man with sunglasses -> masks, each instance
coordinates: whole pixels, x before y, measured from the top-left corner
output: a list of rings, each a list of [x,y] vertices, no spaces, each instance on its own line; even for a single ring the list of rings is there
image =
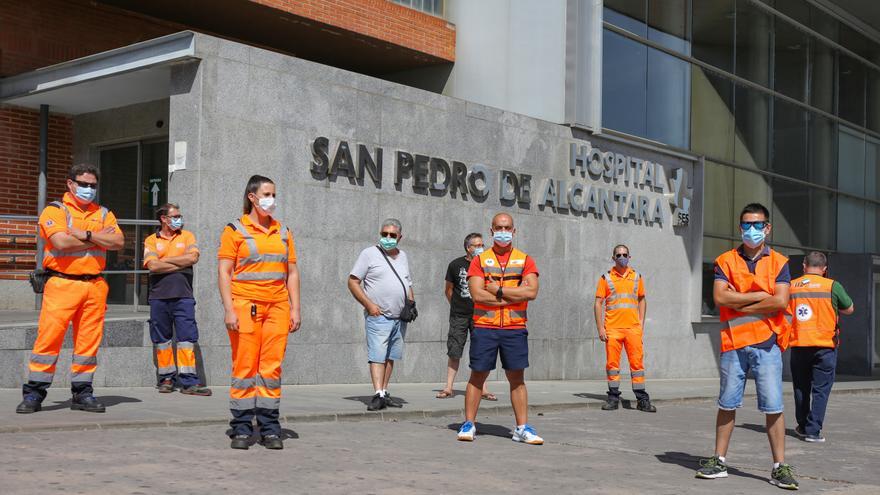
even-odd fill
[[[159,393],[171,393],[178,384],[182,393],[187,395],[210,396],[212,390],[200,384],[196,366],[195,347],[198,340],[198,330],[195,317],[195,303],[192,286],[193,266],[199,261],[199,251],[193,233],[183,229],[183,218],[177,204],[166,203],[155,212],[161,228],[144,240],[144,267],[150,271],[149,281],[150,329],[151,340],[155,346]],[[176,365],[172,341],[175,329],[177,334]]]
[[[632,388],[637,400],[637,410],[654,413],[657,409],[651,402],[645,386],[645,371],[643,363],[643,346],[642,339],[646,310],[645,292],[643,279],[640,274],[629,266],[630,256],[628,247],[622,244],[614,247],[612,256],[615,266],[600,277],[595,294],[594,315],[600,340],[605,343],[606,353],[606,374],[608,389],[606,403],[602,406],[602,410],[615,410],[619,408],[620,394],[620,362],[621,352],[625,348],[630,368]]]
[[[395,362],[403,358],[404,342],[407,323],[400,318],[406,299],[414,301],[411,277],[406,253],[399,248],[399,243],[402,239],[401,225],[398,219],[388,218],[382,222],[378,244],[364,249],[358,257],[350,273],[348,287],[353,296],[364,308],[367,350],[371,379],[375,392],[368,406],[368,411],[382,410],[388,407],[403,407],[400,402],[392,399],[387,390]]]
[[[61,201],[55,201],[46,206],[39,218],[39,233],[44,242],[43,268],[49,276],[45,284],[37,336],[29,361],[28,381],[23,385],[23,400],[16,408],[16,413],[25,414],[38,412],[54,378],[58,358],[69,324],[73,322],[73,349],[70,378],[72,396],[71,409],[99,413],[105,412],[105,407],[93,395],[93,379],[97,366],[97,351],[102,339],[108,287],[101,274],[106,265],[106,251],[123,249],[124,238],[113,213],[94,203],[97,193],[99,174],[97,167],[89,164],[78,164],[70,168],[66,185],[68,189]]]
[[[782,353],[787,346],[791,327],[791,316],[787,313],[791,280],[787,258],[766,246],[765,241],[771,230],[768,208],[756,202],[745,206],[740,215],[740,230],[743,243],[737,248],[724,253],[715,260],[714,301],[720,309],[721,331],[720,388],[716,425],[715,456],[702,460],[696,478],[711,479],[728,477],[726,457],[735,422],[736,408],[741,408],[747,375],[751,372],[755,379],[758,409],[765,414],[767,434],[773,459],[770,483],[785,489],[799,489],[792,468],[784,462],[785,448],[785,430],[783,414]]]

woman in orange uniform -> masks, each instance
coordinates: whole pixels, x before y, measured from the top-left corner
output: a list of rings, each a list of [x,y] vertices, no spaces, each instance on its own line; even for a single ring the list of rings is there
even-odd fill
[[[244,195],[243,216],[226,226],[222,234],[218,254],[218,277],[219,289],[225,310],[225,324],[230,337],[232,356],[232,375],[230,391],[231,427],[231,448],[244,450],[249,447],[255,417],[260,428],[261,442],[268,449],[283,449],[279,419],[281,388],[281,367],[286,349],[288,333],[296,332],[301,324],[299,279],[293,237],[290,230],[273,217],[276,192],[274,183],[267,177],[255,175],[249,179]]]

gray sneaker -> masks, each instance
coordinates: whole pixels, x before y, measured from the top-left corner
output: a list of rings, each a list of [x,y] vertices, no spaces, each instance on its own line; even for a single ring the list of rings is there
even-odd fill
[[[798,482],[794,478],[794,472],[792,467],[787,464],[780,464],[779,468],[774,468],[771,473],[770,483],[780,488],[791,490],[798,490],[799,488]]]
[[[720,460],[719,456],[713,456],[712,458],[700,460],[700,468],[696,472],[695,478],[708,479],[724,478],[728,477],[728,472],[726,464]]]

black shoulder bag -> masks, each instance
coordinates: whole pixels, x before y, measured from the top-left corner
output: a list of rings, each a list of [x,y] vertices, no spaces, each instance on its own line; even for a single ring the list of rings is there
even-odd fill
[[[383,256],[402,286],[404,291],[404,304],[399,317],[403,322],[412,322],[417,318],[418,314],[415,301],[410,299],[409,299],[406,286],[394,267],[384,250],[380,246],[376,246]]]

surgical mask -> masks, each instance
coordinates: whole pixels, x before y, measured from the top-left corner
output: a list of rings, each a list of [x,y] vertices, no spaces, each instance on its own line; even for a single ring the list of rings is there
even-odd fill
[[[169,223],[171,228],[177,230],[181,229],[183,225],[183,219],[181,218],[171,218],[170,223]]]
[[[379,243],[382,248],[386,251],[390,251],[396,248],[398,243],[396,238],[384,237],[380,237]]]
[[[493,233],[493,242],[501,247],[505,247],[509,245],[512,241],[513,233],[509,231],[497,231]]]
[[[78,198],[88,203],[92,202],[95,198],[96,194],[96,189],[88,187],[77,186],[75,195]]]
[[[259,199],[259,207],[269,214],[271,215],[275,210],[277,205],[275,197],[264,197]]]
[[[628,266],[629,258],[627,257],[622,257],[622,256],[615,259],[615,263],[619,266],[623,268],[627,267]]]
[[[760,230],[754,227],[752,227],[747,230],[742,230],[742,238],[743,242],[747,247],[751,248],[755,248],[759,246],[764,242],[765,238],[765,234],[763,230]]]
[[[473,256],[478,256],[484,252],[484,248],[482,247],[478,247],[473,249]]]

